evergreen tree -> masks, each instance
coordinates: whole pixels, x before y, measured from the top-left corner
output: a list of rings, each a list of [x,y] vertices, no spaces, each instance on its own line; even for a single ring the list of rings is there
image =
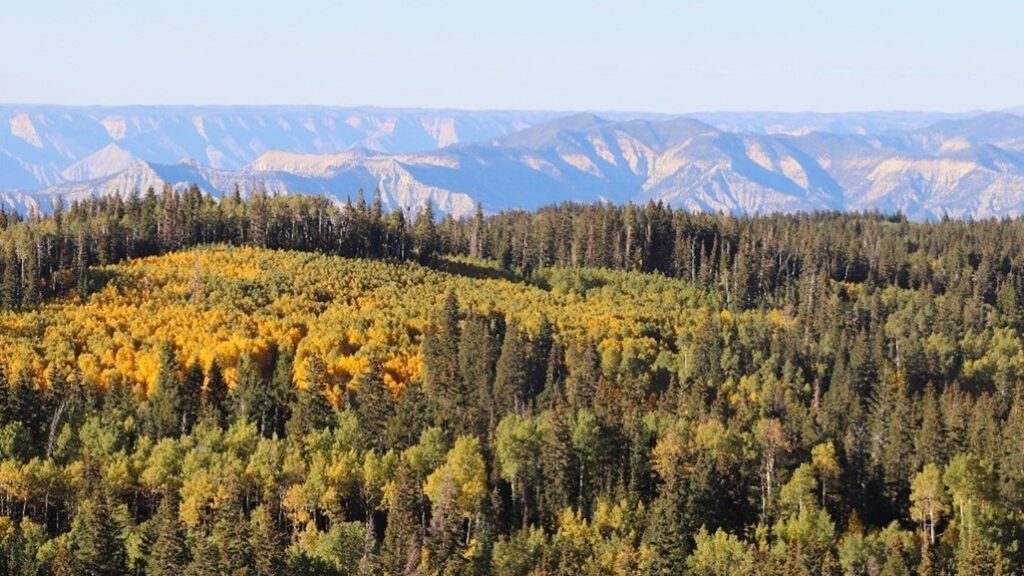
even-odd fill
[[[258,363],[248,354],[241,356],[237,366],[237,381],[228,398],[228,413],[232,421],[245,420],[254,423],[262,436],[267,437],[284,434],[284,426],[290,415],[289,407],[294,400],[293,371],[293,355],[289,350],[274,353],[274,370],[269,380],[265,379]],[[227,393],[226,382],[223,392]]]
[[[434,211],[431,200],[427,200],[425,204],[417,213],[413,222],[412,233],[413,242],[418,260],[421,264],[428,265],[433,263],[437,257],[440,246],[435,222]]]
[[[199,417],[203,403],[204,392],[203,387],[204,376],[201,366],[197,363],[193,363],[186,371],[181,386],[181,419],[180,434],[185,435],[189,433]]]
[[[411,573],[420,564],[422,502],[422,497],[413,471],[404,459],[399,464],[395,474],[394,489],[389,498],[387,524],[385,529],[382,556],[382,562],[386,572],[394,575]]]
[[[205,416],[213,418],[222,428],[227,421],[229,410],[229,394],[228,387],[221,368],[215,359],[211,364],[206,377],[206,385],[203,390],[202,401],[202,410]]]
[[[81,503],[73,521],[72,534],[74,563],[80,573],[92,576],[121,576],[127,572],[125,549],[120,526],[114,518],[110,503],[106,496],[97,494]]]
[[[460,318],[458,301],[454,293],[450,291],[446,295],[442,308],[435,317],[433,322],[424,335],[423,347],[424,361],[424,386],[431,405],[436,423],[446,427],[454,427],[460,414],[464,413],[467,398],[459,367]]]
[[[662,495],[653,503],[643,541],[651,548],[650,558],[644,567],[644,576],[673,576],[681,573],[686,560],[689,548],[686,535],[682,533],[682,526],[675,495]]]
[[[20,290],[21,286],[19,270],[19,265],[17,260],[13,243],[9,243],[0,255],[3,261],[0,261],[0,295],[0,308],[9,310],[13,310],[17,308],[21,299]]]
[[[516,326],[509,325],[506,330],[499,358],[497,362],[493,398],[496,416],[499,418],[514,411],[519,412],[525,410],[530,378],[529,346],[525,336]]]
[[[467,414],[457,419],[455,433],[458,435],[472,433],[484,433],[486,428],[491,427],[495,424],[490,421],[495,364],[497,360],[498,348],[495,341],[494,325],[498,323],[496,319],[480,314],[470,314],[466,319],[459,342],[458,356],[460,376],[466,387],[468,396],[475,396],[475,401],[467,409]]]
[[[159,363],[155,389],[150,395],[148,401],[148,429],[150,436],[157,439],[169,436],[176,436],[181,432],[184,413],[179,364],[174,351],[169,344],[164,344],[159,351]]]
[[[304,387],[297,390],[291,411],[291,416],[287,424],[288,437],[298,440],[308,432],[330,426],[334,420],[334,412],[327,395],[328,386],[326,369],[320,357],[313,357],[308,360],[307,371],[307,381]]]
[[[155,517],[156,527],[156,538],[149,553],[146,570],[147,576],[180,576],[189,563],[187,543],[185,537],[184,528],[178,517],[178,502],[173,491],[164,496],[159,506]]]
[[[358,380],[357,412],[360,425],[377,449],[383,451],[387,448],[385,432],[393,409],[393,399],[385,384],[382,364],[374,359]]]
[[[273,515],[267,507],[259,506],[253,512],[250,519],[250,547],[252,556],[251,560],[254,576],[275,576],[285,573],[286,564],[285,539],[278,529]]]

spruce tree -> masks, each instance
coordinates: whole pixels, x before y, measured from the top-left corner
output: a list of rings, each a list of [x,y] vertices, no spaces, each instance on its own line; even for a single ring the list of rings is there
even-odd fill
[[[183,402],[179,372],[179,365],[173,349],[169,344],[164,344],[159,351],[159,363],[155,389],[150,395],[148,402],[148,429],[150,436],[156,439],[179,434],[182,427]]]
[[[256,508],[252,513],[250,519],[250,537],[251,561],[254,576],[275,576],[285,573],[286,560],[285,545],[285,538],[278,528],[274,516],[269,509],[264,505]]]
[[[328,388],[326,368],[322,360],[318,357],[313,357],[308,360],[306,385],[296,391],[295,397],[287,427],[289,437],[297,440],[311,431],[330,426],[334,420],[334,412],[326,393]]]
[[[222,427],[226,425],[228,413],[229,390],[219,363],[215,359],[211,364],[206,376],[206,385],[203,390],[202,401],[202,408],[204,416],[212,418]]]
[[[81,573],[93,576],[122,576],[127,571],[125,550],[121,527],[114,518],[111,504],[108,498],[97,491],[92,496],[81,503],[73,523],[72,534],[75,563]]]
[[[446,295],[441,309],[435,316],[431,325],[424,335],[423,347],[424,361],[424,386],[433,411],[435,423],[444,427],[452,426],[467,400],[459,367],[460,318],[458,301],[453,291],[449,291]]]
[[[13,243],[10,243],[0,254],[1,258],[0,265],[2,265],[2,276],[0,276],[0,308],[9,310],[13,310],[17,308],[20,302],[20,290],[21,286],[19,264],[17,260]]]
[[[248,354],[239,358],[237,369],[237,379],[236,384],[230,396],[230,416],[233,421],[244,420],[256,423],[258,428],[262,432],[264,424],[263,417],[264,403],[269,392],[262,383],[259,372],[256,368],[256,364]]]
[[[439,250],[439,240],[434,218],[434,211],[431,201],[427,200],[425,204],[417,213],[414,220],[412,231],[413,240],[419,264],[427,265],[432,264],[437,257]]]
[[[187,435],[200,416],[204,393],[203,388],[204,375],[201,366],[197,363],[193,363],[186,371],[181,386],[181,420],[180,435]]]
[[[458,353],[460,374],[466,389],[466,414],[457,418],[455,434],[460,435],[473,433],[485,434],[487,427],[491,425],[490,420],[494,374],[499,348],[495,338],[495,325],[500,323],[493,317],[474,313],[469,315],[465,321],[460,340]]]
[[[188,549],[183,526],[178,516],[178,502],[175,491],[171,491],[164,496],[157,510],[155,520],[157,533],[148,557],[146,567],[146,576],[180,576],[188,565],[189,561]]]
[[[497,364],[493,396],[495,405],[495,421],[512,412],[522,412],[526,407],[527,392],[530,380],[529,347],[525,336],[516,326],[508,325]]]
[[[415,474],[403,458],[398,465],[394,482],[394,490],[391,494],[388,503],[388,513],[382,552],[382,561],[387,574],[407,574],[419,564],[419,555],[422,539],[421,534],[422,496]]]
[[[358,379],[357,414],[361,426],[378,450],[384,451],[387,447],[385,433],[387,425],[393,411],[393,400],[384,380],[382,363],[375,359]]]
[[[689,550],[688,537],[682,530],[682,523],[676,494],[664,494],[656,499],[652,505],[643,539],[651,549],[650,560],[645,566],[644,576],[674,576],[682,573]]]
[[[269,392],[266,399],[265,414],[261,422],[260,430],[264,436],[269,437],[275,434],[283,434],[285,425],[290,417],[290,407],[294,401],[296,390],[293,382],[294,356],[292,351],[288,349],[278,351],[275,355],[274,369],[271,379]]]

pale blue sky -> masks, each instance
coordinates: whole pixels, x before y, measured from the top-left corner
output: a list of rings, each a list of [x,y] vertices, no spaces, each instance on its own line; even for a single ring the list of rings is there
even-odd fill
[[[751,0],[685,1],[519,0],[514,2],[406,0],[319,1],[225,0],[5,0],[0,16],[0,102],[79,104],[302,104],[431,107],[686,112],[716,110],[798,110],[841,111],[897,109],[960,111],[1024,105],[1024,2],[1013,0]]]

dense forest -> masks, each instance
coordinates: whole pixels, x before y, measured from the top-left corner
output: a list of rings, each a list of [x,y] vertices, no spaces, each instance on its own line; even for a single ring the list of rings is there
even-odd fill
[[[979,575],[1024,573],[1024,220],[914,222],[878,214],[696,215],[662,206],[569,205],[438,222],[429,206],[413,215],[384,209],[379,196],[336,206],[318,197],[229,196],[215,200],[193,187],[56,205],[47,217],[0,213],[0,574],[364,575]]]

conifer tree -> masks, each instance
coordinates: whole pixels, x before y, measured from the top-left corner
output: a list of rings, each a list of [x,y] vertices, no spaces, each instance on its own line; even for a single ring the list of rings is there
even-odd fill
[[[687,537],[682,532],[682,524],[675,494],[666,494],[659,497],[652,505],[650,516],[644,535],[644,541],[651,549],[650,559],[644,567],[644,576],[672,576],[680,573],[680,567],[684,566],[688,552]]]
[[[206,377],[206,385],[203,390],[202,401],[202,410],[205,416],[213,418],[222,427],[226,424],[228,413],[229,394],[228,387],[219,363],[215,359],[211,364]]]
[[[385,431],[393,410],[393,399],[385,384],[382,364],[374,359],[358,380],[357,412],[361,427],[367,434],[371,442],[380,450],[386,450],[386,442]]]
[[[301,439],[308,432],[329,426],[334,420],[333,409],[326,394],[328,388],[326,368],[319,356],[308,359],[307,375],[307,382],[305,386],[297,390],[295,396],[288,425],[288,437],[295,439]]]
[[[182,385],[179,373],[179,365],[174,351],[169,344],[164,344],[159,351],[159,364],[155,387],[148,400],[148,429],[150,436],[157,439],[169,436],[175,436],[181,432],[184,412],[183,408]]]
[[[203,387],[204,376],[201,366],[197,363],[193,363],[186,371],[181,384],[181,420],[180,435],[185,435],[189,433],[199,417],[203,403],[204,392]]]
[[[459,368],[460,317],[458,301],[453,291],[449,291],[446,295],[441,309],[436,315],[433,322],[424,335],[423,347],[424,361],[424,386],[433,410],[435,422],[442,426],[452,424],[463,409],[464,404],[467,400],[464,385]]]
[[[285,573],[286,564],[285,539],[282,533],[278,529],[273,515],[265,505],[256,508],[252,513],[250,519],[250,544],[253,572],[254,576],[275,576]]]
[[[165,495],[157,509],[155,520],[156,524],[156,538],[150,550],[146,568],[146,576],[180,576],[189,564],[188,549],[183,526],[178,516],[178,502],[174,492],[172,491]]]
[[[120,576],[126,573],[126,557],[121,527],[114,519],[111,505],[106,496],[96,493],[92,497],[82,502],[73,522],[72,535],[75,564],[80,573],[92,576]]]
[[[494,388],[493,392],[496,416],[499,418],[514,411],[519,412],[525,410],[530,378],[529,349],[525,335],[515,325],[509,325],[506,330],[499,358],[497,362]]]
[[[439,241],[435,221],[434,211],[431,200],[427,200],[425,204],[417,213],[413,222],[412,235],[418,261],[422,264],[427,265],[432,264],[438,255],[439,247]]]
[[[413,471],[403,458],[399,463],[396,472],[393,491],[389,495],[387,524],[385,530],[382,557],[383,566],[388,574],[408,574],[419,565],[422,536],[421,518],[422,514],[422,497]]]

